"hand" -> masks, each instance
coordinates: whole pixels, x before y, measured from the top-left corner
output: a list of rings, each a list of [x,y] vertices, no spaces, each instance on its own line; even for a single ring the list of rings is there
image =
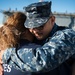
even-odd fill
[[[0,50],[0,63],[2,63],[2,56],[4,52],[4,50]]]
[[[3,75],[4,73],[3,67],[0,63],[0,75]]]
[[[0,64],[3,64],[2,59],[0,59]]]

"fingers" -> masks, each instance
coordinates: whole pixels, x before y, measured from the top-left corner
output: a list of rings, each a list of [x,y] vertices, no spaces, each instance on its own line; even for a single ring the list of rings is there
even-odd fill
[[[5,73],[2,71],[0,71],[0,75],[3,75]]]
[[[0,64],[3,64],[2,59],[0,59]]]
[[[0,63],[0,71],[3,71],[3,67]]]
[[[2,59],[2,55],[3,51],[1,49],[0,52],[0,75],[3,75],[4,73],[4,72],[2,64],[3,64]]]
[[[0,75],[3,75],[4,72],[3,67],[0,63]]]
[[[4,50],[0,50],[0,58],[1,60],[4,52]]]

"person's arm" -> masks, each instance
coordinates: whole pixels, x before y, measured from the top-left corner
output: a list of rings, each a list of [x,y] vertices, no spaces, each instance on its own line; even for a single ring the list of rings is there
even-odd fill
[[[7,59],[7,52],[9,52],[9,48],[4,54],[3,57],[3,61],[7,61],[8,64],[13,64],[20,68],[20,69],[24,71],[37,72],[41,71],[42,72],[51,70],[57,67],[66,60],[70,57],[75,53],[75,33],[74,31],[70,29],[66,29],[66,30],[56,32],[52,38],[40,48],[37,48],[33,50],[33,49],[24,48],[20,49],[16,52],[16,50],[14,49],[12,49],[12,53],[11,54],[9,62]],[[9,63],[12,61],[14,63]]]

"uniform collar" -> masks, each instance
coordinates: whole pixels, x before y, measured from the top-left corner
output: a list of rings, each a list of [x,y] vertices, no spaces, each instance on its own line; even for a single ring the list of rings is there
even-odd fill
[[[53,29],[52,27],[52,30],[49,35],[48,37],[52,37],[55,32],[57,31],[58,26],[55,22]]]

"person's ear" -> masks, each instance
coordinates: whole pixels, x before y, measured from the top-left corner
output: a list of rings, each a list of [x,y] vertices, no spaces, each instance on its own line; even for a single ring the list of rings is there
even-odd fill
[[[54,25],[55,21],[55,16],[52,16],[51,19],[51,24]]]

